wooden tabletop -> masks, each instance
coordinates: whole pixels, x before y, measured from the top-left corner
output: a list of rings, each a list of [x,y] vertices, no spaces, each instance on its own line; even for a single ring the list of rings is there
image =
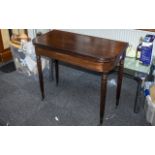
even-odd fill
[[[37,45],[37,47],[47,48],[52,50],[56,50],[57,52],[61,52],[69,54],[73,54],[79,56],[83,56],[87,57],[92,58],[96,61],[101,62],[111,61],[112,59],[116,59],[116,57],[122,54],[128,45],[129,44],[124,42],[118,41],[105,39],[91,36],[77,34],[63,31],[57,30],[53,30],[33,40],[34,45]]]

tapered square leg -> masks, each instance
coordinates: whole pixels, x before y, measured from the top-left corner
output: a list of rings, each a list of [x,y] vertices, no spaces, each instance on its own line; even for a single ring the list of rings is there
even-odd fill
[[[43,100],[45,96],[44,93],[44,89],[43,76],[42,70],[41,57],[39,56],[37,56],[37,63],[39,78],[40,88],[42,97],[42,101]]]
[[[106,98],[107,84],[107,74],[102,74],[101,77],[101,87],[100,102],[100,125],[102,125],[104,117],[105,107]]]
[[[57,87],[58,86],[59,80],[59,64],[58,60],[55,60],[55,71],[56,83]]]

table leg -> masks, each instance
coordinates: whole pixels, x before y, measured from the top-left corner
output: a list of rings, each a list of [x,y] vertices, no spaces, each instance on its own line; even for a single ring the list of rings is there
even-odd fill
[[[103,73],[101,77],[101,87],[100,102],[100,126],[103,122],[104,116],[105,107],[106,97],[107,83],[107,74],[105,74]]]
[[[55,60],[55,70],[56,82],[57,87],[58,86],[59,80],[59,64],[58,60]]]
[[[42,67],[41,60],[41,56],[38,55],[37,58],[37,64],[39,77],[40,87],[42,97],[42,101],[43,100],[45,96],[44,93],[44,87],[43,78]]]
[[[54,78],[53,77],[53,66],[54,60],[53,59],[49,59],[49,79],[51,82]]]
[[[117,82],[117,86],[116,99],[116,106],[120,105],[119,104],[119,102],[121,91],[122,81],[123,77],[124,63],[124,58],[122,58],[119,63],[118,77]]]

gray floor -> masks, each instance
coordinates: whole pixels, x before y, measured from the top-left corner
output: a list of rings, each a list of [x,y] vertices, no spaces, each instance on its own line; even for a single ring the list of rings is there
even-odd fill
[[[62,126],[67,125],[72,126],[94,126],[98,125],[99,119],[99,105],[100,83],[100,76],[98,75],[60,65],[60,82],[58,87],[56,86],[55,81],[50,81],[47,79],[45,79],[45,91],[46,97],[44,101],[41,101],[40,92],[38,82],[31,79],[21,74],[16,71],[9,73],[5,73],[0,70],[0,120],[6,124],[4,125],[17,126],[54,126],[58,125]],[[136,82],[128,78],[124,78],[120,103],[119,107],[115,110],[115,91],[116,87],[115,83],[116,75],[112,73],[109,77],[108,87],[106,108],[105,113],[104,125],[107,126],[140,126],[149,125],[146,121],[143,108],[138,114],[133,113],[134,100],[136,89]]]

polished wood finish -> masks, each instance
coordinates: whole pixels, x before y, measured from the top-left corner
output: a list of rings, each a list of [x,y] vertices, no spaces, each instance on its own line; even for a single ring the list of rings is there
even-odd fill
[[[1,54],[0,52],[1,62],[6,62],[12,60],[12,54],[10,50],[11,49],[8,49],[4,50]]]
[[[58,67],[59,63],[58,60],[55,60],[55,74],[56,80],[56,84],[58,87],[59,77],[59,65]]]
[[[34,44],[38,47],[45,48],[52,51],[69,55],[77,56],[78,58],[85,57],[86,60],[91,60],[91,61],[103,63],[104,62],[115,61],[116,59],[116,57],[120,56],[126,48],[127,44],[127,43],[116,41],[100,38],[89,36],[77,34],[75,35],[74,33],[66,32],[55,30],[54,30],[47,33],[46,34],[36,38],[34,41]]]
[[[2,37],[1,33],[1,29],[0,32],[0,52],[2,52],[4,50]]]
[[[55,60],[57,60],[56,62],[56,74],[57,84],[58,82],[58,63],[57,61],[61,61],[77,66],[90,70],[95,71],[101,73],[101,86],[100,107],[100,125],[101,123],[102,125],[105,108],[106,93],[107,81],[107,74],[116,67],[116,66],[120,61],[120,66],[118,74],[119,74],[118,78],[117,99],[117,104],[118,104],[120,96],[123,73],[123,65],[126,48],[128,47],[128,43],[117,41],[111,40],[95,37],[83,35],[67,32],[57,30],[53,30],[53,31],[47,33],[34,39],[33,42],[35,46],[36,50],[38,68],[42,98],[44,98],[43,78],[41,70],[40,57],[41,56],[49,57]]]
[[[107,85],[107,74],[103,73],[101,76],[101,87],[100,102],[100,124],[104,123],[103,122],[105,107],[106,99]]]

